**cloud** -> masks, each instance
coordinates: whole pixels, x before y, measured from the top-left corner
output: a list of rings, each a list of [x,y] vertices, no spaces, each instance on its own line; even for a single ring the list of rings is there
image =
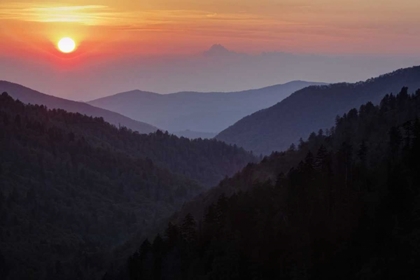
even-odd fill
[[[261,0],[261,3],[255,0],[244,0],[244,5],[234,0],[217,0],[221,6],[200,4],[196,1],[179,0],[183,5],[174,0],[172,5],[148,5],[129,8],[123,4],[114,6],[98,5],[75,5],[51,3],[40,4],[41,0],[36,3],[26,3],[0,3],[0,20],[12,20],[24,23],[14,27],[15,22],[6,22],[4,30],[11,34],[19,30],[28,33],[36,33],[35,23],[40,23],[48,32],[52,33],[59,29],[60,24],[49,23],[70,23],[70,26],[83,25],[90,28],[74,28],[80,33],[87,34],[91,38],[97,36],[108,40],[132,41],[134,45],[140,42],[151,44],[158,40],[189,45],[192,39],[197,46],[200,42],[223,41],[232,42],[236,39],[237,45],[246,43],[290,50],[298,48],[311,51],[319,45],[326,49],[348,48],[358,46],[371,48],[399,41],[410,40],[411,45],[418,44],[418,19],[413,17],[403,18],[400,14],[372,13],[367,8],[360,12],[361,6],[353,5],[345,9],[331,0],[322,0],[327,3],[331,1],[331,5],[318,5],[308,0]],[[140,32],[143,36],[133,36],[132,32]],[[114,36],[109,36],[111,31]],[[224,4],[229,2],[233,5]]]
[[[8,4],[0,4],[0,19],[7,20],[15,20],[31,22],[63,22],[76,23],[88,25],[98,25],[108,21],[109,19],[118,16],[115,12],[110,11],[108,7],[100,5],[61,6],[46,4],[20,3],[10,3]]]
[[[233,14],[213,14],[206,11],[192,10],[153,10],[131,11],[118,11],[108,6],[100,5],[88,5],[62,6],[54,4],[14,3],[0,4],[0,19],[5,20],[15,20],[29,22],[41,22],[46,23],[50,22],[73,23],[95,26],[129,26],[142,28],[148,25],[155,24],[183,23],[193,21],[208,21],[212,20],[225,21],[244,21],[257,20],[262,19],[252,15],[243,13]]]

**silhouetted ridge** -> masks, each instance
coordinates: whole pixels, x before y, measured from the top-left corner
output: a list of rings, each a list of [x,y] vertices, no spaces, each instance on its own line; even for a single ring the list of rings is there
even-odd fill
[[[109,270],[105,279],[255,279],[256,274],[261,279],[404,279],[419,278],[420,272],[417,265],[420,261],[418,233],[420,229],[418,221],[418,210],[420,206],[420,163],[418,159],[420,152],[420,89],[412,96],[404,87],[398,95],[386,95],[376,107],[370,102],[349,111],[336,119],[336,125],[328,130],[310,134],[307,141],[302,141],[285,152],[274,153],[257,164],[250,164],[234,177],[222,181],[220,185],[185,205],[177,217],[161,235],[150,236],[127,261],[127,265],[119,269]]]
[[[97,278],[104,265],[96,262],[96,257],[104,258],[113,247],[127,240],[136,233],[145,234],[184,202],[203,189],[196,182],[157,166],[148,158],[139,157],[132,153],[123,150],[116,142],[122,143],[130,135],[125,127],[119,130],[104,122],[102,118],[92,118],[59,110],[48,111],[45,106],[33,105],[25,105],[4,93],[0,97],[0,247],[11,277],[6,279],[44,279],[46,274],[56,279],[74,279],[83,275],[89,278]],[[115,138],[109,140],[104,134],[112,133]],[[91,267],[89,271],[85,270],[86,264]]]
[[[90,105],[82,102],[78,102],[44,94],[39,92],[17,84],[5,81],[0,81],[0,92],[8,92],[13,98],[18,99],[24,103],[43,105],[51,109],[62,109],[70,112],[79,113],[89,116],[98,117],[103,117],[108,122],[116,126],[125,126],[140,133],[148,133],[155,132],[157,128],[141,121],[136,121],[120,114],[99,108]]]
[[[299,81],[294,81],[285,84],[272,86],[264,88],[235,92],[181,92],[164,95],[140,91],[139,90],[121,93],[111,96],[93,100],[89,104],[123,114],[133,119],[145,121],[173,133],[186,130],[213,133],[217,133],[247,115],[277,103],[294,92],[305,87],[319,83]]]
[[[255,158],[243,150],[215,140],[190,140],[159,131],[146,135],[121,127],[117,128],[101,119],[57,109],[49,110],[43,105],[26,105],[4,93],[0,97],[0,261],[1,269],[5,266],[10,273],[10,279],[96,279],[107,265],[113,248],[131,239],[133,235],[141,236],[150,233],[165,219],[186,201],[203,190],[217,184],[222,179],[233,174]]]
[[[376,105],[387,94],[398,91],[401,87],[420,88],[420,66],[403,69],[362,82],[356,83],[342,83],[307,87],[298,91],[272,107],[257,112],[244,118],[217,135],[216,139],[240,146],[259,154],[269,154],[273,151],[282,151],[315,129],[326,128],[332,125],[336,116],[344,113],[353,107],[357,107],[369,101]]]

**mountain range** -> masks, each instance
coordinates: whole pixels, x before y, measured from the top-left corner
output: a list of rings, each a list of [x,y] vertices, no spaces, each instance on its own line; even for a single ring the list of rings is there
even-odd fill
[[[358,108],[353,108],[337,118],[336,124],[329,135],[315,134],[295,148],[284,152],[273,153],[258,164],[250,164],[234,176],[223,180],[218,186],[183,205],[182,209],[162,233],[143,239],[141,245],[133,248],[133,253],[122,266],[111,268],[102,280],[121,279],[269,279],[417,279],[420,274],[418,267],[420,257],[419,252],[418,212],[420,204],[419,174],[420,168],[418,157],[420,149],[420,89],[403,87],[396,95],[387,94],[376,107],[369,101]]]
[[[369,101],[376,105],[386,94],[397,93],[405,86],[415,89],[420,88],[420,66],[398,70],[363,82],[353,83],[342,83],[319,86],[312,86],[299,90],[272,107],[259,111],[244,118],[218,134],[215,139],[240,146],[257,154],[269,154],[274,151],[284,151],[293,143],[297,143],[299,139],[308,137],[311,132],[331,127],[334,123],[336,116],[340,115]]]
[[[165,95],[137,90],[122,93],[90,101],[89,104],[98,107],[123,114],[133,119],[146,122],[168,131],[172,132],[176,132],[188,130],[209,133],[216,133],[221,131],[242,118],[250,114],[273,105],[282,100],[294,92],[311,85],[319,85],[319,83],[300,81],[294,81],[294,82],[257,89],[238,92],[210,92],[206,93],[196,92],[182,92]]]
[[[81,272],[88,279],[95,279],[99,271],[103,270],[111,249],[127,241],[134,235],[143,235],[152,230],[190,198],[240,170],[249,162],[256,162],[256,158],[246,151],[215,140],[190,140],[159,131],[148,134],[139,134],[124,127],[117,128],[101,119],[57,109],[48,110],[45,106],[25,104],[4,93],[0,97],[0,270],[2,279],[80,279]]]
[[[418,216],[420,201],[419,181],[420,121],[420,66],[402,69],[359,83],[319,84],[298,81],[256,90],[230,93],[183,92],[165,95],[150,92],[132,91],[94,101],[109,103],[122,113],[155,115],[162,128],[171,127],[177,136],[119,114],[87,104],[54,97],[8,82],[0,82],[0,91],[11,91],[0,95],[0,277],[7,279],[244,279],[385,279],[407,279],[418,270],[419,249]],[[257,105],[265,108],[241,119],[212,139],[186,139],[211,137],[210,128],[227,124],[242,106],[253,111]],[[207,55],[232,55],[220,46],[215,46]],[[270,107],[274,99],[281,97],[281,101]],[[269,156],[255,157],[252,152],[265,155]]]
[[[88,101],[122,92],[138,89],[148,92],[155,92],[165,94],[185,91],[206,92],[231,92],[264,87],[268,85],[283,84],[297,79],[307,81],[334,83],[346,81],[355,82],[397,69],[420,64],[419,56],[409,55],[405,56],[395,55],[373,54],[344,55],[300,53],[272,51],[245,53],[243,47],[239,45],[221,44],[197,50],[193,53],[158,55],[141,55],[123,59],[104,60],[99,63],[95,58],[83,59],[80,67],[65,69],[58,71],[38,58],[33,61],[25,61],[6,54],[0,55],[0,79],[11,81],[31,87],[40,91],[69,99]]]
[[[120,114],[104,109],[98,108],[83,102],[78,102],[57,97],[45,94],[18,84],[5,81],[0,81],[0,93],[6,92],[15,99],[18,99],[24,103],[43,105],[51,109],[62,109],[71,112],[78,113],[94,117],[102,117],[106,121],[116,126],[124,126],[134,131],[147,134],[150,133],[155,132],[158,128],[143,122],[134,120]]]

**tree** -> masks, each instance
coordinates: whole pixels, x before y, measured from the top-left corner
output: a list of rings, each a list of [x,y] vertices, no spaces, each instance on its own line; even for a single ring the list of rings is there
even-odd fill
[[[196,222],[191,214],[190,213],[186,215],[182,223],[181,230],[181,234],[184,240],[188,242],[188,243],[196,241],[197,239]]]
[[[366,143],[367,142],[363,141],[361,143],[357,154],[362,164],[365,165],[366,163],[367,153],[368,149],[367,148]]]
[[[165,231],[165,235],[166,241],[168,244],[169,248],[172,248],[177,243],[180,236],[180,231],[177,225],[170,222],[167,227]]]
[[[321,145],[321,146],[318,151],[314,163],[316,168],[320,171],[325,174],[330,175],[332,171],[331,168],[331,157],[324,145]]]
[[[401,144],[402,138],[400,130],[396,127],[392,127],[389,133],[389,142],[390,152],[392,157],[396,157],[396,156]]]

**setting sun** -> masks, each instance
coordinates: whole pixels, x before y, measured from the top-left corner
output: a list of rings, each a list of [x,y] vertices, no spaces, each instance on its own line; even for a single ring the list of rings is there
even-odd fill
[[[59,50],[64,53],[70,53],[74,51],[76,47],[76,45],[73,39],[69,38],[70,37],[66,37],[59,40],[58,45],[57,44]]]

